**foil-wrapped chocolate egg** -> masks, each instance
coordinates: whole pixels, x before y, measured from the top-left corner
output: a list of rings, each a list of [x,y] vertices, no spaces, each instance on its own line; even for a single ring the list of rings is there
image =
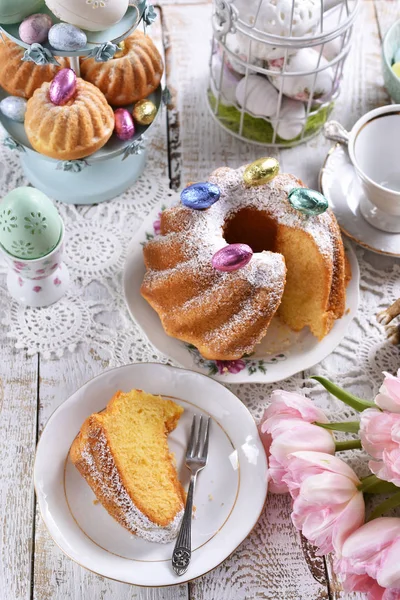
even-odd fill
[[[325,212],[328,208],[328,201],[322,194],[317,191],[306,188],[295,188],[290,191],[288,197],[289,203],[297,210],[309,216],[319,215]]]
[[[257,160],[247,166],[243,174],[243,180],[247,186],[256,186],[264,184],[270,181],[279,174],[279,162],[275,158],[269,157],[265,157]]]
[[[181,200],[182,204],[189,208],[200,210],[207,209],[220,199],[220,190],[217,185],[209,182],[204,182],[200,183],[193,183],[181,191]]]
[[[33,14],[23,20],[19,27],[19,36],[22,41],[28,44],[38,43],[42,43],[47,40],[49,31],[53,24],[51,17],[47,14],[37,13],[38,14]]]
[[[134,106],[133,113],[133,117],[136,123],[142,125],[147,125],[151,124],[154,120],[157,114],[157,108],[155,104],[151,101],[147,99],[142,99],[137,102]]]
[[[114,113],[115,119],[115,133],[119,139],[125,141],[131,139],[135,133],[135,128],[134,123],[132,117],[130,113],[127,109],[122,108],[118,108]]]
[[[75,72],[69,68],[62,68],[56,75],[50,84],[49,95],[51,102],[56,105],[64,105],[73,98],[76,92],[76,80],[77,80]]]
[[[51,27],[48,36],[50,45],[54,48],[61,51],[77,51],[85,47],[87,43],[87,36],[80,28],[68,23],[59,23]]]
[[[212,266],[217,270],[225,272],[232,272],[244,267],[249,263],[252,257],[253,253],[252,249],[247,244],[239,243],[234,244],[230,244],[217,251],[212,258]]]
[[[27,104],[27,100],[23,98],[15,96],[9,96],[0,101],[0,111],[8,118],[15,121],[20,122],[24,122]]]

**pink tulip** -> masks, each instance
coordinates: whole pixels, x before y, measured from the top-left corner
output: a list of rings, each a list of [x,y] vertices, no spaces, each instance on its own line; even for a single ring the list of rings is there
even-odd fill
[[[367,593],[368,600],[400,600],[400,564],[399,560],[400,546],[400,519],[380,517],[365,524],[351,534],[343,544],[341,559],[336,562],[336,570],[341,575],[345,591],[359,591]]]
[[[361,482],[351,468],[344,462],[338,458],[329,454],[318,452],[307,451],[294,453],[289,457],[284,479],[294,500],[292,518],[294,524],[312,544],[317,545],[319,554],[324,554],[334,551],[339,557],[343,544],[349,535],[364,523],[365,509],[363,495],[357,487]]]
[[[264,413],[263,421],[275,416],[286,416],[286,418],[294,418],[309,422],[318,422],[327,423],[328,419],[322,410],[315,406],[313,402],[303,395],[282,390],[274,390],[270,396],[271,403]]]
[[[384,453],[393,450],[398,449],[400,445],[400,414],[396,414],[387,412],[382,412],[376,409],[367,409],[361,413],[360,420],[360,435],[363,447],[371,456],[377,459],[382,459]]]
[[[385,378],[380,389],[378,394],[375,398],[375,403],[383,410],[396,413],[400,413],[400,368],[396,377],[384,371]]]
[[[380,479],[390,482],[399,487],[400,487],[400,446],[395,449],[388,451],[383,451],[382,457],[382,461],[369,461],[369,469]]]

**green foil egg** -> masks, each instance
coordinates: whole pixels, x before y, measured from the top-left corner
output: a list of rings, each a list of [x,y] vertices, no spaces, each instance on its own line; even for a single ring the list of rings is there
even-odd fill
[[[292,207],[306,215],[311,216],[319,215],[325,212],[328,208],[328,201],[322,194],[317,191],[306,188],[293,188],[288,195],[288,200]]]
[[[59,241],[62,229],[61,219],[52,201],[43,193],[33,187],[20,187],[13,190],[0,201],[0,244],[8,253],[17,258],[24,259],[35,259],[43,257],[52,251]]]

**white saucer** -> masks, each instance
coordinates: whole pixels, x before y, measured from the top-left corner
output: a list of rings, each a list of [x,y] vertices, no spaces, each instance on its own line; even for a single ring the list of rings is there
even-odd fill
[[[388,233],[375,228],[366,221],[360,211],[360,202],[363,197],[363,192],[354,168],[350,161],[347,151],[342,145],[338,144],[329,151],[321,170],[319,182],[321,191],[328,200],[330,206],[334,212],[343,233],[365,248],[377,253],[400,257],[400,233]]]
[[[100,575],[123,582],[143,586],[164,586],[182,583],[203,575],[217,566],[230,555],[252,530],[261,514],[267,494],[267,463],[264,450],[254,421],[248,410],[234,394],[215,381],[198,373],[155,363],[130,364],[107,371],[87,383],[62,404],[49,419],[38,444],[34,469],[34,482],[41,514],[53,540],[68,556],[82,566]],[[188,484],[189,472],[184,465],[184,456],[189,436],[193,413],[212,416],[208,464],[199,476],[195,494],[196,513],[192,525],[192,561],[186,574],[180,578],[172,571],[171,560],[174,543],[158,544],[145,541],[132,535],[114,520],[99,503],[95,502],[95,497],[89,486],[68,458],[69,449],[83,422],[91,413],[102,411],[117,390],[129,391],[134,388],[169,397],[183,406],[185,410],[176,429],[169,436],[170,449],[175,455],[180,478],[184,485]]]
[[[320,343],[307,328],[298,333],[294,333],[277,318],[273,320],[264,339],[257,347],[253,355],[234,361],[217,361],[204,359],[195,347],[167,335],[157,314],[139,293],[145,272],[142,249],[145,242],[154,236],[161,208],[159,205],[145,220],[141,228],[132,240],[124,270],[124,290],[125,298],[130,314],[144,332],[152,344],[161,352],[182,366],[205,374],[225,383],[243,383],[247,382],[272,383],[285,379],[299,372],[310,368],[328,356],[347,334],[348,328],[357,311],[359,300],[359,267],[353,249],[347,243],[346,252],[351,264],[352,278],[348,286],[346,296],[346,310],[344,316],[336,322],[327,336]]]

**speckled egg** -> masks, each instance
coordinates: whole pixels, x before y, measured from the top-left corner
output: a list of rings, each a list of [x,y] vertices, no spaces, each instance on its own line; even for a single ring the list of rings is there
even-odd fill
[[[243,174],[243,180],[247,186],[257,186],[267,183],[279,174],[279,162],[275,158],[269,157],[264,157],[257,160],[247,166]]]
[[[220,199],[220,190],[217,185],[209,182],[202,182],[197,183],[193,183],[181,191],[181,200],[182,204],[189,208],[200,210],[207,209]]]
[[[289,203],[297,210],[309,216],[319,215],[325,212],[328,208],[328,201],[322,194],[314,190],[306,188],[295,188],[290,191],[288,197]]]
[[[38,11],[43,5],[43,0],[0,0],[0,24],[8,24],[19,23],[26,17]]]
[[[42,43],[47,40],[49,31],[53,24],[51,17],[46,14],[37,13],[30,16],[23,20],[19,28],[19,35],[21,40],[27,44]]]
[[[45,0],[47,6],[59,19],[66,22],[89,31],[102,31],[119,22],[125,14],[128,8],[129,0]]]
[[[27,100],[23,98],[15,96],[9,96],[0,101],[0,111],[8,118],[15,121],[20,122],[24,122],[27,104]]]
[[[35,259],[43,257],[52,251],[59,241],[62,229],[61,219],[52,201],[43,193],[33,187],[19,187],[7,194],[0,202],[0,244],[8,253],[17,258],[26,259]]]
[[[87,43],[87,36],[81,29],[70,24],[64,23],[60,23],[51,27],[48,36],[49,43],[55,49],[63,51],[76,51],[85,47]]]

